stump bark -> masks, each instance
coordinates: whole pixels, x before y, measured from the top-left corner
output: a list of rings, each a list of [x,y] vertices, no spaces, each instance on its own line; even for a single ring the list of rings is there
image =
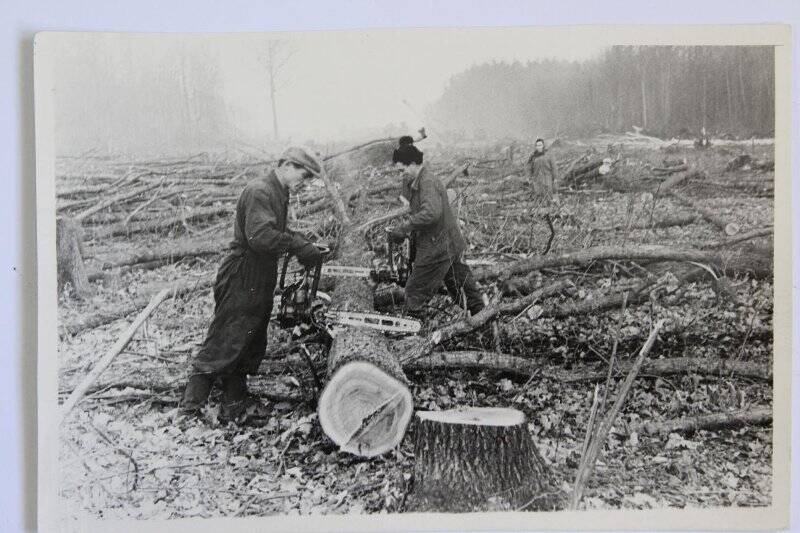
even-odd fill
[[[82,255],[81,238],[81,227],[77,221],[69,217],[57,217],[56,224],[57,268],[57,283],[59,292],[63,291],[66,284],[70,283],[76,296],[82,298],[89,294],[91,290]]]
[[[407,501],[406,510],[420,512],[457,512],[531,510],[552,510],[561,506],[561,495],[552,489],[549,470],[537,450],[528,431],[524,414],[518,410],[502,408],[467,408],[469,409],[432,412],[417,412],[414,428],[414,442],[416,461],[413,487]]]

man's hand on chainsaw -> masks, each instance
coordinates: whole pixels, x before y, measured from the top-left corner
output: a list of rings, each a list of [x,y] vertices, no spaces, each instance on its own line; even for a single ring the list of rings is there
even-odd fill
[[[322,259],[322,250],[309,241],[299,249],[297,250],[296,255],[298,261],[304,268],[310,268],[319,263]]]
[[[388,238],[390,242],[395,243],[402,243],[406,237],[406,233],[397,228],[393,228],[388,231]]]

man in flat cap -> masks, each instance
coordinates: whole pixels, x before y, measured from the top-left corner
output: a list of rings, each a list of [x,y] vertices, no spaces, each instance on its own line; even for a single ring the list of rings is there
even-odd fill
[[[301,264],[309,267],[320,260],[320,250],[302,235],[286,228],[289,193],[299,188],[303,180],[320,175],[323,166],[314,156],[302,148],[290,147],[283,152],[276,167],[268,175],[249,182],[239,197],[234,222],[234,236],[230,252],[223,260],[219,268],[214,288],[215,312],[206,339],[192,359],[190,376],[179,408],[180,415],[199,416],[215,382],[222,388],[221,421],[258,425],[268,421],[269,409],[247,392],[246,376],[256,372],[265,354],[267,326],[272,308],[279,259],[286,252],[295,255]]]

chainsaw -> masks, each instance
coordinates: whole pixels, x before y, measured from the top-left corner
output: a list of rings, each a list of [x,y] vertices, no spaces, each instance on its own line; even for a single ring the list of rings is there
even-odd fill
[[[388,242],[383,249],[384,253],[372,260],[372,268],[341,265],[326,265],[322,267],[322,275],[336,277],[352,277],[371,280],[376,283],[394,283],[402,287],[406,284],[410,270],[410,263],[409,242],[407,238],[401,243]]]
[[[363,327],[396,334],[413,334],[420,331],[421,325],[420,321],[383,314],[330,309],[331,297],[322,291],[318,291],[319,281],[325,268],[322,264],[324,259],[329,253],[329,248],[316,244],[322,252],[320,262],[304,270],[293,282],[287,284],[287,272],[290,256],[285,256],[281,272],[277,300],[273,314],[282,329],[292,329],[292,336],[296,338],[320,331],[325,332],[332,338],[344,326]],[[401,279],[395,267],[394,274],[385,275],[390,280]],[[370,272],[369,278],[374,279],[373,269],[363,269]],[[361,273],[357,277],[364,277]]]

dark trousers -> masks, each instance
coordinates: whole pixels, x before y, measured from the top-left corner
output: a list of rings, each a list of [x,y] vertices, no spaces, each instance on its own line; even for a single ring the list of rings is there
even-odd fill
[[[431,298],[437,293],[443,281],[451,298],[460,306],[462,290],[466,298],[467,307],[472,315],[479,312],[484,306],[481,293],[476,284],[470,268],[459,256],[455,258],[449,257],[439,261],[420,265],[414,264],[405,287],[406,310],[413,315],[420,315]]]
[[[255,373],[264,357],[267,341],[267,328],[273,304],[273,296],[277,275],[277,259],[269,260],[248,251],[234,251],[224,259],[219,269],[214,288],[215,312],[204,343],[192,359],[190,377],[183,396],[182,409],[194,410],[205,404],[215,381],[221,381],[224,405],[239,403],[247,396],[246,375]]]

